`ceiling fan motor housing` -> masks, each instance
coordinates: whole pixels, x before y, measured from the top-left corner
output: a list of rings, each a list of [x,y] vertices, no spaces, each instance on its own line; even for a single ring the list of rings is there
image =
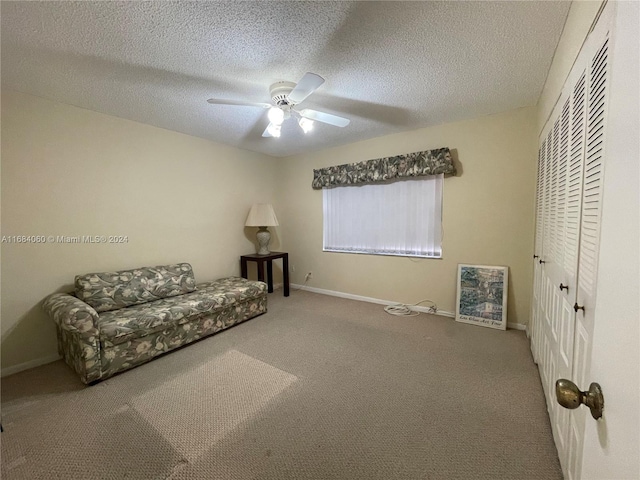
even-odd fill
[[[270,88],[270,94],[273,101],[275,105],[282,106],[292,105],[293,104],[288,98],[288,96],[294,88],[295,88],[296,84],[292,82],[283,81],[272,84]]]

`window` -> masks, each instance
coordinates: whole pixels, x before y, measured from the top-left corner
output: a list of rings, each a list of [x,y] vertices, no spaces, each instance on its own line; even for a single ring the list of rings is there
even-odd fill
[[[328,188],[323,188],[323,251],[422,257],[431,258],[441,258],[443,174],[384,183]]]

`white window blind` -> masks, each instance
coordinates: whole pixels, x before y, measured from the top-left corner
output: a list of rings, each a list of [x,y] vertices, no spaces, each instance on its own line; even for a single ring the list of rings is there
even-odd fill
[[[327,188],[323,188],[323,251],[441,258],[443,174],[387,183]]]

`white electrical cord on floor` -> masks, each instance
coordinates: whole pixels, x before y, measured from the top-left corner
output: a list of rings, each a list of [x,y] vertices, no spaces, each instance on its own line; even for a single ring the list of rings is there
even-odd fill
[[[297,288],[291,290],[293,290],[298,291],[303,289],[306,285],[309,279],[309,277],[307,274],[305,277],[304,283]]]
[[[430,302],[432,305],[429,306],[429,313],[437,313],[437,306],[434,301],[428,300],[423,300],[414,304],[394,304],[386,306],[384,309],[386,313],[397,316],[418,316],[421,312],[413,310],[412,311],[410,307],[419,305],[425,302]]]

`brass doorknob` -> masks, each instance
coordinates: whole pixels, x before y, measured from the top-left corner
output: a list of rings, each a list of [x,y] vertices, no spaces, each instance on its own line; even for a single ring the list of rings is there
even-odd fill
[[[604,399],[601,387],[596,383],[591,383],[588,391],[580,391],[576,384],[569,380],[565,379],[560,379],[556,381],[556,398],[559,404],[565,408],[572,409],[578,408],[582,403],[589,408],[594,419],[601,419],[604,406]]]

